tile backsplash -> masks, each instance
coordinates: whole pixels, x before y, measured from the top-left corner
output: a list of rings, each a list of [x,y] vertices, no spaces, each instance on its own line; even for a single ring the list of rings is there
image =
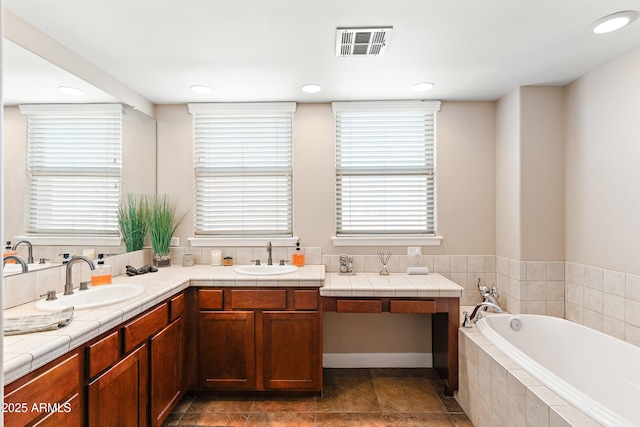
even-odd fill
[[[512,313],[542,314],[565,318],[603,332],[636,345],[640,345],[640,276],[564,261],[521,261],[493,255],[392,255],[387,266],[390,273],[405,273],[408,267],[418,266],[427,267],[429,272],[438,273],[464,288],[460,305],[476,305],[481,299],[476,287],[479,279],[487,287],[497,286],[502,307]],[[4,309],[35,300],[49,290],[63,291],[65,279],[65,268],[56,267],[5,277]],[[257,258],[266,264],[267,256],[266,247],[175,247],[171,249],[173,265],[181,265],[183,254],[192,254],[196,264],[210,264],[212,249],[221,249],[223,257],[232,256],[235,264],[249,264]],[[140,266],[151,263],[151,251],[147,249],[130,253],[121,253],[124,248],[96,248],[96,252],[110,254],[106,262],[114,267],[114,275],[124,274],[126,265]],[[323,255],[321,247],[302,247],[306,264],[313,265],[324,264],[327,272],[339,272],[339,255]],[[380,272],[381,262],[377,255],[352,255],[355,272]],[[82,247],[34,247],[34,258],[50,258],[54,263],[60,253],[82,254]],[[273,247],[272,258],[275,264],[281,260],[290,261],[295,247]],[[73,277],[76,283],[90,279],[89,267],[82,263],[73,268],[82,270]]]

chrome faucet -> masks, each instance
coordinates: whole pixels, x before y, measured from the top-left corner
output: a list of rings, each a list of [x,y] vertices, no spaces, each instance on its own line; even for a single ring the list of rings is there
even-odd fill
[[[496,313],[500,313],[504,311],[498,305],[488,301],[484,301],[477,304],[472,313],[470,317],[471,322],[476,323],[478,320],[482,311],[486,311],[488,308],[492,308]]]
[[[13,245],[12,250],[15,251],[19,245],[25,243],[28,247],[28,254],[27,263],[32,264],[34,263],[33,255],[33,251],[32,244],[27,240],[21,240]]]
[[[22,272],[27,272],[28,270],[28,266],[24,259],[19,256],[15,255],[11,255],[4,257],[3,263],[3,267],[7,262],[9,260],[14,260],[20,264],[22,268]]]
[[[66,279],[64,295],[73,295],[72,267],[76,262],[84,261],[89,264],[91,270],[95,270],[95,266],[93,262],[90,258],[81,255],[77,255],[72,257],[71,258],[66,265]]]
[[[267,244],[267,248],[266,249],[268,253],[268,256],[267,265],[272,265],[272,244],[270,240]]]
[[[481,285],[481,278],[478,278],[477,288],[482,298],[482,301],[485,302],[485,301],[490,302],[496,305],[500,305],[498,301],[499,296],[497,287],[493,286],[490,291],[486,286]]]

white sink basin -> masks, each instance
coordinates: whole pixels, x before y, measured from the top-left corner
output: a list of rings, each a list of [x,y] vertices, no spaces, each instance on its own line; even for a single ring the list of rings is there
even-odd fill
[[[265,276],[266,275],[279,275],[284,274],[291,273],[297,270],[297,266],[287,265],[247,265],[243,266],[239,266],[235,268],[235,272],[240,274],[253,275]]]
[[[18,273],[22,273],[22,266],[18,263],[12,264],[6,263],[3,268],[3,274],[6,275]],[[28,271],[33,271],[51,267],[53,264],[47,262],[42,264],[38,263],[32,263],[28,264]]]
[[[36,304],[36,308],[43,311],[56,311],[72,306],[77,310],[95,308],[109,305],[129,300],[143,293],[144,289],[142,286],[134,284],[111,284],[92,287],[85,291],[74,290],[74,294],[68,295],[58,294],[56,300],[51,301],[41,300]]]

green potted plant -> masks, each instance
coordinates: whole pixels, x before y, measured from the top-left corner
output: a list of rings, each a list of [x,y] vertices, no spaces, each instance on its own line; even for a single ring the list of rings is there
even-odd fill
[[[177,228],[186,216],[186,212],[182,214],[177,214],[177,203],[171,198],[167,194],[151,196],[148,200],[148,230],[153,251],[153,262],[156,267],[171,266],[170,247],[170,242]]]
[[[143,249],[147,232],[148,222],[148,206],[145,196],[127,194],[124,200],[119,207],[118,216],[119,229],[127,252],[137,251]]]

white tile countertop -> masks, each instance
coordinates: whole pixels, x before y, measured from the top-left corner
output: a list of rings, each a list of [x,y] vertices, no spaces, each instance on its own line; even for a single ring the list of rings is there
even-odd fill
[[[192,267],[175,266],[167,268],[161,268],[158,272],[135,276],[121,275],[113,278],[113,283],[129,283],[141,285],[146,289],[140,296],[124,302],[88,310],[75,310],[71,324],[57,330],[4,337],[4,377],[5,385],[17,379],[132,318],[161,302],[191,286],[298,286],[320,287],[325,277],[325,265],[308,265],[286,275],[274,276],[252,276],[235,273],[235,266],[223,267],[214,267],[207,265],[196,265]],[[35,308],[36,301],[4,310],[4,317],[10,317],[44,313]]]
[[[5,384],[17,379],[134,317],[159,303],[191,286],[207,287],[248,286],[267,286],[320,287],[321,296],[346,296],[357,297],[368,296],[391,297],[462,297],[462,288],[439,274],[419,275],[393,274],[384,277],[376,273],[359,273],[353,276],[341,276],[337,273],[325,273],[325,265],[308,265],[288,274],[273,276],[252,276],[236,273],[234,267],[214,267],[207,265],[196,265],[192,267],[175,266],[168,268],[162,268],[157,272],[131,277],[124,275],[113,277],[113,283],[131,283],[145,287],[144,293],[128,301],[94,309],[76,310],[70,324],[57,330],[4,337],[4,376]],[[4,310],[4,317],[43,313],[35,309],[35,301]]]
[[[425,275],[391,274],[387,276],[382,276],[376,273],[358,273],[354,275],[341,275],[337,273],[326,273],[324,285],[321,291],[321,296],[348,297],[446,297],[461,298],[463,288],[439,274],[432,273]]]

